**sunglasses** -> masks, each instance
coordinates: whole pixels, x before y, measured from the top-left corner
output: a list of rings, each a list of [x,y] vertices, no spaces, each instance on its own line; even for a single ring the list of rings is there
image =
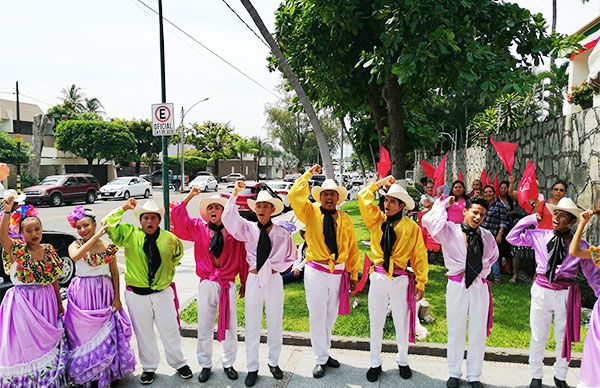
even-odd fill
[[[553,188],[552,190],[554,191],[561,192],[565,192],[565,189],[557,188]]]

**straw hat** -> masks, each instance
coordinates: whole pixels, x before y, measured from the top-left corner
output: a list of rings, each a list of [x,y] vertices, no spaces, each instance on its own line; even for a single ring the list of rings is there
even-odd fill
[[[559,200],[558,205],[546,204],[546,205],[551,214],[553,214],[555,210],[561,210],[569,213],[573,215],[577,218],[577,221],[580,221],[580,216],[584,211],[577,206],[570,198],[564,197]]]
[[[12,196],[14,199],[14,203],[19,204],[24,203],[26,196],[24,193],[18,194],[16,190],[10,189],[4,191],[3,198],[5,199]]]
[[[380,190],[379,193],[384,196],[389,196],[397,199],[401,201],[405,204],[405,209],[409,211],[415,209],[415,204],[414,200],[408,193],[405,188],[398,184],[392,184],[387,191]]]
[[[146,213],[155,213],[159,215],[162,220],[164,217],[164,211],[165,213],[164,207],[163,207],[159,205],[153,200],[148,200],[140,207],[142,208],[138,207],[134,210],[135,217],[139,220],[142,215]]]
[[[207,211],[208,206],[212,204],[219,204],[224,208],[227,202],[227,199],[222,197],[218,194],[215,194],[209,197],[201,198],[199,206],[201,215],[204,220],[208,222],[209,218]]]
[[[261,190],[258,194],[256,200],[250,199],[247,200],[248,205],[251,210],[256,213],[256,204],[262,202],[266,202],[270,203],[274,206],[275,210],[272,214],[273,217],[281,213],[284,209],[284,204],[280,199],[272,197],[270,193],[265,190]]]
[[[324,191],[335,191],[339,194],[339,198],[337,204],[338,205],[342,204],[346,200],[348,193],[347,189],[342,186],[338,186],[336,182],[332,179],[325,179],[321,186],[314,186],[311,191],[313,199],[317,202],[320,202],[320,194]]]

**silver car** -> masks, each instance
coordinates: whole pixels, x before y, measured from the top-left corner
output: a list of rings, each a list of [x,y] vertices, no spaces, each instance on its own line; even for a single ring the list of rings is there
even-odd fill
[[[196,187],[200,188],[201,191],[206,192],[210,190],[218,191],[218,183],[216,179],[211,175],[200,175],[195,178],[189,184],[190,188]]]

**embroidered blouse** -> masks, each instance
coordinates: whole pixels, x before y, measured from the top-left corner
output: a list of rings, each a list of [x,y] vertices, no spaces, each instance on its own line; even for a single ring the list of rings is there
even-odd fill
[[[26,247],[26,243],[21,240],[13,240],[10,253],[2,251],[2,258],[4,262],[6,272],[10,272],[13,279],[18,284],[36,284],[45,285],[50,284],[57,280],[62,272],[62,264],[52,245],[48,244],[42,244],[44,251],[44,260],[36,260],[31,256],[31,252]],[[15,262],[11,264],[11,256],[15,258]]]
[[[110,275],[110,269],[109,264],[114,260],[116,260],[116,253],[119,249],[113,244],[109,244],[105,250],[101,252],[87,252],[85,256],[75,262],[77,276],[101,276]],[[77,239],[77,242],[81,248],[84,243],[83,239]]]

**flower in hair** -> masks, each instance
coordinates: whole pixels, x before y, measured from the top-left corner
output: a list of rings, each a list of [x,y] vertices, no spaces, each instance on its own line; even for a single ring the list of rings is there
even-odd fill
[[[85,217],[89,217],[93,219],[95,219],[95,215],[91,210],[87,209],[86,209],[82,206],[78,206],[73,209],[73,210],[67,217],[68,220],[70,224],[73,228],[77,228],[76,224],[77,222]]]
[[[33,205],[23,205],[19,207],[12,213],[9,224],[9,231],[14,234],[18,234],[20,231],[20,226],[21,222],[28,218],[33,217],[38,217],[38,212]]]

